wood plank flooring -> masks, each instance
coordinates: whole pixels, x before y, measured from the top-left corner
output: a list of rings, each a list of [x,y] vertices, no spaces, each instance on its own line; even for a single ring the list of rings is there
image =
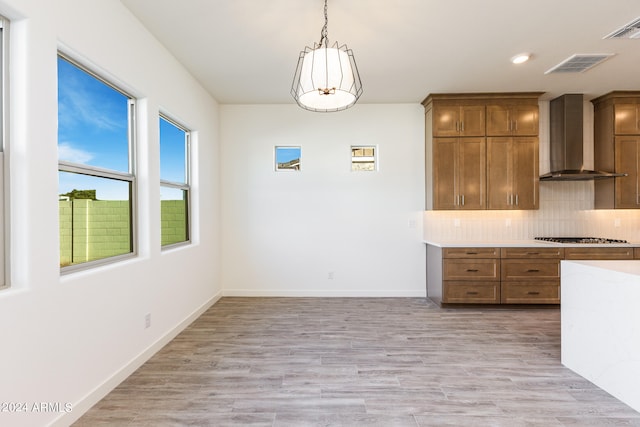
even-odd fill
[[[546,426],[640,426],[640,414],[560,364],[560,313],[558,309],[442,309],[422,298],[223,298],[73,425],[80,426],[363,426]]]

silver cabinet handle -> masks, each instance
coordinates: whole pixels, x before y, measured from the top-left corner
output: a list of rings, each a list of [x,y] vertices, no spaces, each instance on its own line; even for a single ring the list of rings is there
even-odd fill
[[[517,206],[519,205],[519,201],[518,194],[516,194],[515,197],[515,205]]]
[[[464,195],[461,195],[461,204],[463,207],[465,203],[464,202]]]

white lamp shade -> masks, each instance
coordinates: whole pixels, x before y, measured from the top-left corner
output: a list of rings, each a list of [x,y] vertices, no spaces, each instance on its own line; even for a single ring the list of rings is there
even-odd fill
[[[354,73],[355,61],[352,66],[353,58],[349,51],[334,47],[318,47],[312,50],[308,49],[301,53],[298,72],[292,93],[299,105],[306,109],[317,111],[336,111],[348,108],[356,102],[361,92],[361,87],[356,68]]]

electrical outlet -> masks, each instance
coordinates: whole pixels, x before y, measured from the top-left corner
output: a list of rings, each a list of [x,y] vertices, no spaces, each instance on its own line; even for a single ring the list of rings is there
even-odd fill
[[[460,219],[456,218],[455,218],[453,222],[454,222],[454,227],[460,227],[461,225]]]
[[[617,227],[621,227],[621,219],[619,218],[615,218],[614,221],[614,227],[619,228]]]
[[[505,226],[507,227],[511,227],[511,223],[512,223],[510,218],[507,218],[505,221]]]
[[[328,273],[328,280],[333,280],[334,278],[334,273],[335,272],[331,271],[329,272]]]
[[[416,225],[416,221],[412,219],[411,218],[408,222],[408,227],[411,229],[415,229],[417,224]]]
[[[150,328],[151,324],[151,314],[149,313],[148,312],[145,316],[145,329]]]

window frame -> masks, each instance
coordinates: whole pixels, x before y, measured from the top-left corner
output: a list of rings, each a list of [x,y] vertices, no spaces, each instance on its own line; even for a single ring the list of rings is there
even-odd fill
[[[378,162],[378,145],[351,145],[350,149],[351,151],[351,172],[377,172],[379,167]],[[354,151],[359,149],[373,149],[373,156],[354,156]],[[360,163],[373,163],[373,169],[362,169],[354,168],[354,165]],[[359,157],[368,158],[372,158],[372,162],[359,162],[354,160]]]
[[[192,244],[192,238],[191,201],[192,197],[191,190],[191,153],[192,133],[193,131],[168,115],[160,111],[159,116],[159,126],[162,119],[185,133],[185,176],[184,178],[186,182],[182,183],[162,179],[162,175],[161,162],[159,171],[160,179],[160,189],[164,187],[181,190],[186,192],[186,210],[185,214],[186,228],[186,240],[178,242],[162,245],[162,228],[160,232],[161,251],[181,246]],[[159,132],[158,143],[160,149],[162,143]]]
[[[9,164],[8,146],[9,102],[8,96],[9,80],[9,29],[10,23],[8,19],[0,14],[0,234],[0,290],[8,289],[10,287],[9,272],[9,249],[10,245],[9,204],[8,196],[9,192],[9,181],[8,176]]]
[[[129,183],[130,192],[129,197],[130,237],[130,252],[66,266],[59,268],[62,275],[78,271],[82,271],[136,257],[138,253],[137,195],[136,156],[135,157],[137,142],[136,138],[137,132],[137,101],[135,97],[65,53],[58,50],[57,57],[61,58],[126,97],[128,110],[127,115],[128,159],[128,172],[124,172],[95,166],[82,164],[58,159],[58,171],[114,180],[124,181]]]

